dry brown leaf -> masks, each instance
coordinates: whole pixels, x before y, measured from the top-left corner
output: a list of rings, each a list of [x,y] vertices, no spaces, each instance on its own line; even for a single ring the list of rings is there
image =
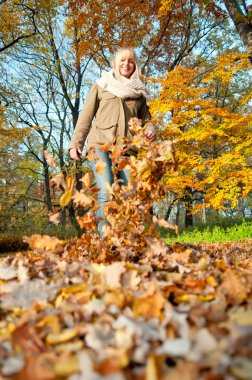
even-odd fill
[[[163,305],[167,302],[161,293],[157,291],[152,295],[151,296],[137,299],[135,299],[133,307],[133,310],[135,317],[142,316],[147,319],[154,318],[154,317],[161,318],[162,314]]]
[[[178,365],[173,368],[170,369],[168,373],[163,376],[162,376],[161,380],[195,380],[199,378],[199,367],[198,363],[191,363],[185,362],[187,363],[182,362],[184,363],[178,363]]]
[[[59,188],[62,186],[64,189],[65,187],[65,179],[63,173],[58,173],[60,174],[55,175],[50,181],[51,186],[57,186],[55,187]]]
[[[43,351],[44,347],[44,345],[42,341],[39,337],[33,324],[29,323],[27,323],[17,327],[12,333],[12,342],[15,348],[21,348],[27,353],[34,354],[38,354]]]
[[[56,225],[60,224],[62,219],[62,215],[60,211],[56,209],[54,210],[50,213],[49,214],[49,221],[54,224]]]
[[[96,170],[96,172],[99,174],[103,174],[104,172],[104,167],[108,166],[107,165],[105,162],[100,159],[96,162],[95,166]]]
[[[55,168],[57,165],[55,161],[55,159],[52,154],[51,154],[46,150],[44,150],[44,156],[48,165],[51,167]]]
[[[126,272],[125,266],[123,262],[117,262],[108,266],[104,269],[103,276],[103,280],[105,285],[112,288],[116,288],[121,287],[122,284],[121,283],[122,274]]]
[[[28,243],[31,249],[36,250],[43,250],[56,252],[64,250],[63,249],[63,248],[67,242],[59,239],[58,238],[45,235],[34,234],[34,235],[24,237],[24,241]]]
[[[246,300],[248,294],[246,285],[242,283],[242,279],[240,278],[239,274],[232,269],[229,268],[224,272],[223,277],[223,282],[220,288],[219,289],[224,292],[228,299],[231,304],[238,305],[242,303],[242,302]]]
[[[17,273],[16,269],[12,267],[9,265],[4,264],[0,263],[0,280],[5,280],[5,281],[16,278],[17,277]]]
[[[90,173],[86,173],[80,180],[85,186],[86,188],[90,188],[91,186],[91,175]]]
[[[159,219],[155,216],[153,216],[153,222],[154,224],[160,226],[158,227],[163,227],[163,228],[175,230],[176,233],[178,233],[178,226],[172,224],[163,219]]]
[[[24,368],[17,374],[13,375],[13,380],[47,380],[51,380],[55,379],[54,367],[54,363],[55,363],[57,359],[55,353],[43,353],[38,356],[29,356],[26,361]]]
[[[92,204],[95,200],[93,197],[87,195],[82,191],[75,191],[74,195],[72,197],[73,202],[76,204],[77,204],[81,205],[85,207],[87,206],[91,206]]]

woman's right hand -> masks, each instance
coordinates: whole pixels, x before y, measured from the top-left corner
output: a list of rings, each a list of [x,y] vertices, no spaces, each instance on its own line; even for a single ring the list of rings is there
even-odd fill
[[[70,156],[73,160],[80,161],[81,155],[81,150],[79,149],[73,148],[72,147],[69,151]]]

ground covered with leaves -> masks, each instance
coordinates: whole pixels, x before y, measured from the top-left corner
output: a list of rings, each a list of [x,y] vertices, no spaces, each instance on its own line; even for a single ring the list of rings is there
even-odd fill
[[[130,251],[119,254],[114,247],[104,252],[102,241],[95,235],[91,238],[99,254],[90,256],[85,248],[90,235],[84,236],[76,242],[65,242],[49,236],[34,235],[28,239],[32,251],[1,259],[0,268],[1,294],[0,351],[2,379],[29,380],[65,379],[72,380],[109,380],[132,379],[136,380],[205,379],[252,379],[252,265],[251,254],[252,240],[236,243],[204,245],[166,245],[161,239],[150,239],[145,255]]]

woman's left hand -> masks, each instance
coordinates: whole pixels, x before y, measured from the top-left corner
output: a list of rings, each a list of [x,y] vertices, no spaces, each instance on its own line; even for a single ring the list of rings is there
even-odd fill
[[[145,134],[146,139],[150,142],[152,142],[156,140],[156,135],[155,131],[146,131]]]

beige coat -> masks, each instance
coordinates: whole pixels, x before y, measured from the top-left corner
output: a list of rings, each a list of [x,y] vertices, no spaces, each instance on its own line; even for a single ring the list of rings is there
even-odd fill
[[[98,147],[101,145],[115,141],[117,138],[128,137],[129,140],[132,140],[133,135],[129,129],[128,124],[130,118],[136,117],[142,120],[142,125],[148,124],[148,130],[154,130],[154,126],[151,122],[151,118],[146,101],[146,99],[143,95],[136,99],[129,99],[123,100],[102,88],[95,83],[91,88],[79,117],[71,140],[69,149],[73,148],[82,149],[88,137],[87,147]]]

